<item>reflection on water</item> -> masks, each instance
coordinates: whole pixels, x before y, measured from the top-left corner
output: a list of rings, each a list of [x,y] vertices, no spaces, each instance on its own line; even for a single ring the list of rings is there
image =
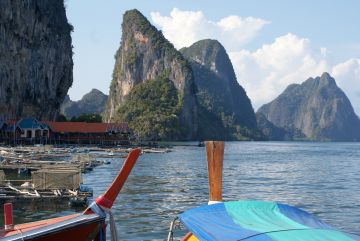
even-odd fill
[[[296,143],[274,142],[226,142],[224,170],[224,200],[253,199],[258,199],[282,202],[297,206],[317,215],[330,224],[356,233],[360,233],[360,143]],[[207,187],[207,174],[204,148],[187,146],[174,148],[173,152],[162,154],[145,154],[141,156],[115,204],[113,211],[117,224],[120,240],[165,240],[170,222],[177,214],[190,208],[207,203],[208,194]],[[103,165],[84,175],[84,183],[88,184],[94,188],[94,197],[100,195],[110,183],[122,164],[122,160],[113,159],[110,165]],[[28,221],[50,216],[67,214],[76,210],[65,211],[69,208],[58,206],[56,210],[35,206],[34,212],[27,209],[23,210],[17,205],[15,214],[19,221]]]
[[[37,200],[29,200],[17,201],[13,203],[13,210],[14,222],[15,224],[40,220],[46,218],[52,218],[72,214],[76,212],[80,212],[84,208],[79,208],[69,207],[67,200],[56,200],[52,199],[51,201],[47,200],[46,201],[42,200],[43,201]],[[0,226],[2,227],[4,223],[3,220],[3,207],[0,210]]]

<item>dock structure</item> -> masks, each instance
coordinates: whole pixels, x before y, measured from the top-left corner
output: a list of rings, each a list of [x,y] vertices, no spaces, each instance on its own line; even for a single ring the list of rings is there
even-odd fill
[[[83,159],[82,158],[80,162],[66,161],[46,161],[32,160],[24,159],[8,158],[6,159],[1,161],[0,165],[0,169],[3,170],[15,171],[24,170],[28,170],[32,172],[43,169],[57,169],[55,170],[64,169],[78,169],[82,171],[84,171],[90,164],[92,168],[93,167],[102,163],[94,160],[93,162],[87,162]]]
[[[86,144],[110,146],[123,145],[130,145],[130,130],[127,123],[98,123],[76,122],[63,122],[41,121],[31,118],[24,118],[20,120],[6,120],[0,122],[0,142],[13,145],[56,144]]]
[[[62,199],[67,200],[65,201],[80,203],[85,205],[89,196],[93,196],[89,188],[82,190],[81,185],[82,185],[80,169],[74,169],[65,168],[61,169],[40,169],[31,173],[31,178],[25,179],[20,179],[7,180],[4,170],[0,170],[0,202],[5,202],[19,200],[39,200]]]
[[[87,197],[92,194],[91,188],[83,188],[81,177],[82,173],[90,171],[96,166],[111,163],[104,158],[116,159],[125,157],[131,148],[113,148],[94,146],[73,146],[69,147],[63,146],[59,147],[50,145],[37,145],[35,146],[0,147],[0,202],[19,200],[66,200],[77,205],[86,203]],[[166,153],[171,150],[168,148],[143,148],[143,153]]]
[[[83,172],[104,163],[104,160],[97,160],[98,156],[104,158],[108,157],[112,158],[117,157],[122,157],[126,154],[123,152],[116,152],[116,155],[111,155],[100,153],[89,153],[88,149],[57,148],[51,147],[48,151],[44,151],[42,148],[38,149],[39,147],[28,147],[6,148],[0,146],[0,169],[5,170],[15,170],[26,169],[32,172],[41,169],[62,169],[66,168],[71,169],[79,169]]]
[[[66,158],[62,160],[53,160],[45,161],[43,160],[29,159],[29,157],[36,158],[47,154],[35,152],[36,148],[26,148],[26,149],[18,148],[14,148],[8,149],[0,147],[0,202],[19,200],[47,200],[54,199],[63,200],[77,204],[86,204],[87,198],[92,195],[89,188],[83,191],[82,184],[81,173],[90,170],[94,167],[105,162],[94,159],[89,153],[72,153]],[[59,152],[63,156],[63,149]],[[69,158],[71,154],[74,158]]]
[[[54,190],[66,189],[75,190],[79,188],[81,183],[81,173],[80,169],[69,169],[42,169],[32,172],[31,177],[32,175],[32,182],[34,189],[39,190],[43,190],[56,189]]]

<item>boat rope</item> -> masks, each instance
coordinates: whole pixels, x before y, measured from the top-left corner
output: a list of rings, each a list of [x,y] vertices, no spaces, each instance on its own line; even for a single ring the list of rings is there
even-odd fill
[[[114,217],[112,213],[109,208],[109,210],[106,210],[106,212],[109,216],[110,228],[111,237],[111,241],[118,241],[118,238],[116,226]]]
[[[97,214],[101,217],[106,219],[107,215],[109,218],[110,231],[111,237],[111,241],[118,241],[118,238],[116,226],[114,217],[110,209],[105,208],[100,206],[95,203],[97,202],[94,202],[89,206],[92,211]],[[99,233],[98,241],[105,241],[105,234],[101,229]]]

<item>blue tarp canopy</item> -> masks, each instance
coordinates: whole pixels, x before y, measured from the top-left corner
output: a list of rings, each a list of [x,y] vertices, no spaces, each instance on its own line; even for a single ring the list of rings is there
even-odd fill
[[[326,224],[314,216],[300,209],[286,205],[272,202],[256,201],[238,201],[236,202],[228,202],[211,205],[202,206],[185,212],[179,215],[181,222],[201,241],[238,241],[242,240],[251,241],[360,241],[360,236],[353,234],[340,231]]]

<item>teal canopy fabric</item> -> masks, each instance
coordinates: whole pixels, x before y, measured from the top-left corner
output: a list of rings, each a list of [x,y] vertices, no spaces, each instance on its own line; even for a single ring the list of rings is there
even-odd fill
[[[353,234],[342,232],[326,224],[314,216],[300,209],[279,203],[259,201],[239,201],[235,202],[228,202],[211,205],[202,206],[185,212],[179,215],[181,222],[201,241],[238,241],[242,240],[251,241],[360,241],[360,236]]]

